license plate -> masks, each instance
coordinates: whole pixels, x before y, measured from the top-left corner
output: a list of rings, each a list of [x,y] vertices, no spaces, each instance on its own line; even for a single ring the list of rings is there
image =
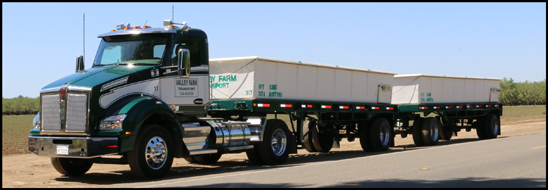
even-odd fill
[[[69,153],[69,145],[57,145],[57,154],[60,155],[68,155]]]

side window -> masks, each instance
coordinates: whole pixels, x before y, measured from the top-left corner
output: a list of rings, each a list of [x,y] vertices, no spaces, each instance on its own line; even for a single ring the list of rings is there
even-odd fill
[[[198,41],[184,40],[178,40],[174,46],[173,48],[172,57],[171,55],[172,60],[171,65],[173,66],[177,65],[177,61],[178,57],[177,52],[181,49],[187,49],[190,51],[191,65],[192,67],[199,66],[200,66],[200,62],[199,43]]]
[[[161,58],[163,56],[164,50],[166,45],[156,45],[155,47],[154,45],[153,52],[153,57],[156,58]]]

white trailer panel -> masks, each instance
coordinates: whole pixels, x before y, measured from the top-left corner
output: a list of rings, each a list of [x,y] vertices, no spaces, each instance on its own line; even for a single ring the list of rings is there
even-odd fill
[[[447,103],[470,102],[498,102],[498,96],[500,85],[500,79],[490,78],[466,77],[432,75],[414,74],[408,75],[396,75],[394,78],[394,88],[392,92],[392,104],[410,104],[433,103]]]
[[[253,57],[242,57],[210,59],[210,75],[211,99],[266,99],[328,101],[351,102],[384,103],[390,103],[392,92],[391,93],[395,73],[384,72],[365,69],[352,68],[320,64],[252,56]]]

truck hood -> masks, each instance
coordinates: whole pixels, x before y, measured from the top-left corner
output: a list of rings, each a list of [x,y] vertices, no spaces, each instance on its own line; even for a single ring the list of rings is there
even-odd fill
[[[69,75],[49,84],[41,89],[44,89],[61,86],[65,84],[83,87],[93,87],[115,79],[137,72],[152,68],[157,65],[135,65],[131,67],[127,65],[111,65],[109,66],[95,67]]]

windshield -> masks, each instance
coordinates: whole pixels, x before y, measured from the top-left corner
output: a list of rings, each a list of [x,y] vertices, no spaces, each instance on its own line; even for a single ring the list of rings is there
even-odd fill
[[[164,35],[128,35],[126,36],[107,36],[102,39],[93,65],[130,64],[160,64],[169,38]]]

